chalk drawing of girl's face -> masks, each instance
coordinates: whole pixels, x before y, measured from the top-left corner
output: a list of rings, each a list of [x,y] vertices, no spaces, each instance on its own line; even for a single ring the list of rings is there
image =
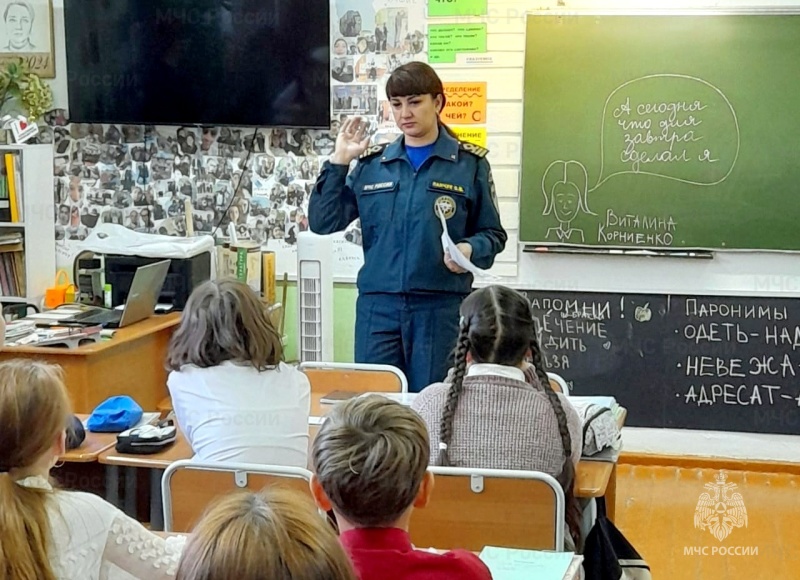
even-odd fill
[[[580,194],[578,188],[574,183],[568,182],[561,182],[554,185],[552,192],[552,198],[554,202],[554,212],[557,219],[561,222],[570,222],[577,216],[580,205]]]
[[[542,215],[549,215],[553,214],[562,225],[568,224],[578,217],[581,212],[591,215],[596,215],[588,206],[587,173],[585,168],[579,161],[568,161],[558,160],[551,163],[546,170],[542,179],[542,192],[545,204]]]

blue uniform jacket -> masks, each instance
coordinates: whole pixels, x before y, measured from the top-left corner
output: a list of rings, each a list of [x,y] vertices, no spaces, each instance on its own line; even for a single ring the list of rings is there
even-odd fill
[[[310,229],[318,234],[328,234],[342,230],[357,218],[361,218],[364,264],[358,276],[358,285],[360,293],[415,293],[438,292],[468,294],[471,290],[473,275],[451,273],[444,264],[441,240],[442,226],[435,208],[439,207],[447,219],[448,233],[455,243],[469,242],[473,250],[471,261],[480,268],[490,268],[497,254],[503,250],[507,235],[500,222],[490,165],[485,158],[487,149],[458,141],[441,128],[430,157],[416,172],[407,156],[402,137],[389,145],[373,146],[363,153],[349,176],[348,166],[325,163],[309,201],[308,216]]]

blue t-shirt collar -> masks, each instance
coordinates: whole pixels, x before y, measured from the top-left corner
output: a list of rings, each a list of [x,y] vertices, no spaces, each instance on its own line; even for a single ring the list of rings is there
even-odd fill
[[[434,156],[454,163],[458,161],[459,147],[459,141],[453,137],[440,125],[437,139],[434,143],[434,147],[429,156]],[[387,162],[399,159],[408,159],[405,147],[405,140],[403,136],[388,145],[381,157],[381,162]]]

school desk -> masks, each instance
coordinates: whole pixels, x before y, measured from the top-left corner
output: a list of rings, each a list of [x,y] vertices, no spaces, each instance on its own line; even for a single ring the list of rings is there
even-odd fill
[[[607,517],[613,521],[615,513],[616,479],[616,461],[580,460],[577,467],[574,488],[576,497],[585,498],[605,498]],[[319,400],[326,394],[311,392],[310,431],[309,449],[323,419],[333,405],[323,404]],[[621,430],[624,425],[627,413],[624,407],[617,416],[617,423]]]
[[[111,448],[101,453],[98,458],[99,463],[105,466],[107,498],[112,504],[119,505],[119,467],[125,468],[124,491],[124,509],[130,516],[136,513],[136,468],[149,470],[150,492],[150,510],[151,530],[163,530],[163,518],[160,483],[163,472],[172,462],[184,459],[190,459],[193,455],[190,445],[179,429],[176,443],[161,453],[146,455],[135,455],[120,453]],[[616,463],[609,461],[597,461],[581,460],[578,465],[575,487],[577,497],[590,498],[605,498],[608,517],[613,520],[615,504],[616,482]],[[333,406],[319,403],[324,393],[311,393],[311,411],[309,421],[309,470],[311,459],[310,448],[323,417]],[[623,427],[626,415],[624,411],[618,417],[618,426]]]
[[[115,331],[113,338],[71,349],[58,347],[24,346],[3,347],[0,351],[0,361],[21,358],[44,361],[62,366],[74,413],[91,413],[98,404],[113,395],[130,395],[144,410],[153,410],[167,394],[166,382],[167,374],[164,363],[170,337],[180,320],[180,312],[163,315],[155,315],[145,320]]]
[[[155,454],[131,454],[119,453],[113,448],[101,453],[98,459],[99,463],[105,466],[106,472],[106,500],[115,505],[119,505],[119,468],[124,468],[125,472],[124,491],[124,511],[133,518],[136,513],[136,500],[137,496],[136,487],[137,475],[136,468],[149,470],[150,492],[150,521],[151,529],[158,531],[163,530],[163,517],[161,497],[161,478],[165,469],[173,462],[184,459],[190,459],[193,455],[192,449],[182,432],[178,430],[176,442],[163,451]]]
[[[51,476],[56,479],[60,488],[88,492],[105,496],[106,494],[104,466],[99,465],[97,461],[100,454],[115,445],[117,433],[94,433],[87,430],[85,434],[85,438],[80,447],[69,451],[59,457],[59,464],[51,470]],[[88,418],[88,414],[77,414],[78,418],[83,422]]]

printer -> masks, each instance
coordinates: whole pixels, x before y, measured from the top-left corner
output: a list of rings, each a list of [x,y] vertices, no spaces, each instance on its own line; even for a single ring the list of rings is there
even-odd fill
[[[172,304],[174,310],[183,310],[193,289],[203,282],[210,279],[211,271],[211,253],[204,252],[190,258],[171,258],[171,263],[160,295],[158,299],[158,303]],[[164,258],[157,258],[108,254],[104,256],[105,266],[105,283],[111,285],[112,297],[112,307],[125,303],[137,267],[160,261]]]

